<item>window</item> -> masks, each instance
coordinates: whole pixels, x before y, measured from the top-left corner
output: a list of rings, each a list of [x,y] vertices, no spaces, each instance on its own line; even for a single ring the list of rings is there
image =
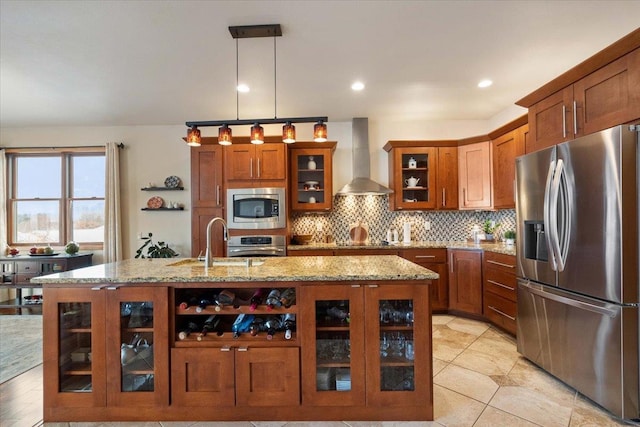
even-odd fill
[[[50,154],[34,153],[7,153],[8,163],[8,239],[10,245],[29,245],[48,244],[61,246],[72,240],[94,249],[101,249],[104,239],[105,173],[105,156],[102,150],[98,152],[58,151]]]

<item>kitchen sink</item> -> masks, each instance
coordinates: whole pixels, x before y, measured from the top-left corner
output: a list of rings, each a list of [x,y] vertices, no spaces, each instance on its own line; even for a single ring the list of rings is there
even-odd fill
[[[236,266],[240,267],[259,266],[265,263],[264,259],[256,258],[213,258],[211,265],[212,267],[221,266]],[[196,258],[190,258],[178,261],[174,263],[168,264],[168,266],[181,267],[193,267],[200,266],[204,267],[204,260],[200,260]]]

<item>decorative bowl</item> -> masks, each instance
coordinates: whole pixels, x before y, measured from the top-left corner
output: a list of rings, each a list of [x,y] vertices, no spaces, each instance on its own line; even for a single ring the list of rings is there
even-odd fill
[[[302,235],[296,234],[298,235],[293,235],[292,239],[295,244],[301,245],[308,244],[311,240],[313,236],[312,234],[308,234]]]

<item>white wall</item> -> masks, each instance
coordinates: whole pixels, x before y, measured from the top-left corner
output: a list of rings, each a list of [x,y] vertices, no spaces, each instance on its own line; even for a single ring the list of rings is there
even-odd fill
[[[155,241],[165,241],[181,255],[190,256],[190,222],[190,161],[189,148],[182,139],[187,133],[184,125],[171,126],[60,127],[52,128],[4,128],[0,130],[0,147],[81,146],[102,145],[110,141],[123,142],[126,147],[122,152],[122,185],[124,246],[125,258],[132,258],[142,241],[137,238],[138,234],[152,232]],[[371,155],[371,174],[373,179],[384,185],[388,185],[388,171],[387,154],[382,148],[388,140],[407,139],[457,139],[487,133],[499,126],[487,121],[467,120],[428,122],[379,121],[369,120],[369,131]],[[334,192],[352,179],[351,138],[351,122],[329,122],[328,127],[329,139],[339,141],[334,156]],[[157,195],[168,201],[179,202],[185,206],[185,211],[165,211],[155,212],[141,211],[150,197]],[[176,175],[182,179],[186,191],[153,193],[139,190],[151,183],[162,186],[166,177]],[[301,124],[296,126],[299,140],[311,140],[312,125]],[[517,111],[501,114],[505,123],[523,114]],[[281,127],[274,125],[265,127],[265,135],[278,135]],[[204,129],[203,136],[214,133],[215,129]],[[97,252],[94,262],[102,262],[101,254]],[[234,136],[243,134],[241,129],[234,129]]]

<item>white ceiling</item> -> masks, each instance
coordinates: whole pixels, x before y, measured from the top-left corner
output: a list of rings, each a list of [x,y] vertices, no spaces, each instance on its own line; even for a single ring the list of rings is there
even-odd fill
[[[227,26],[280,23],[284,34],[277,39],[277,117],[329,116],[329,121],[347,121],[356,116],[380,120],[488,120],[537,88],[637,28],[640,9],[639,1],[174,1],[1,1],[0,15],[0,112],[1,126],[177,125],[186,121],[236,119],[236,48]],[[272,38],[239,40],[239,79],[249,84],[253,91],[239,96],[239,118],[274,118],[274,57]],[[349,85],[358,78],[367,85],[363,92],[353,93]],[[476,84],[485,77],[496,82],[489,89],[477,89]]]

